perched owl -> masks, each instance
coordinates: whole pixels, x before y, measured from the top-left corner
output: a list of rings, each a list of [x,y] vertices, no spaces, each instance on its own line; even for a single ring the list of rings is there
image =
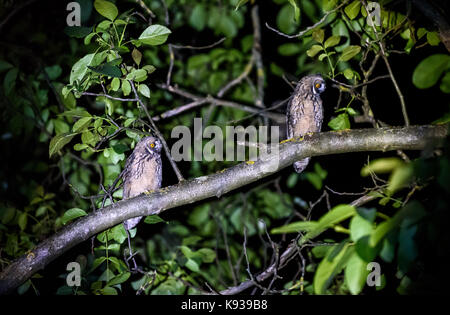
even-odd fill
[[[298,83],[292,96],[289,101],[287,109],[287,138],[300,137],[308,133],[320,131],[323,119],[323,111],[322,102],[320,95],[325,89],[325,82],[321,75],[309,75],[302,78]],[[306,158],[294,163],[294,168],[297,173],[302,172],[308,165],[310,158]]]
[[[162,180],[161,143],[159,139],[154,137],[149,136],[142,139],[138,142],[134,150],[127,160],[125,166],[123,177],[123,199],[127,199],[138,195],[150,190],[160,189]],[[136,217],[125,221],[124,226],[126,230],[133,229],[143,217]]]

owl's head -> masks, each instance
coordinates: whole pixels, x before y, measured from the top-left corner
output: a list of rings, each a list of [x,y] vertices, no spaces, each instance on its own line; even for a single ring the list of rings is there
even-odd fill
[[[140,152],[144,152],[147,154],[153,155],[156,154],[160,154],[162,147],[161,141],[157,138],[155,137],[149,136],[140,140],[136,147]]]
[[[325,82],[323,78],[320,74],[313,74],[315,75],[310,75],[306,76],[301,80],[303,85],[307,85],[312,91],[314,95],[319,95],[324,92],[326,87]]]

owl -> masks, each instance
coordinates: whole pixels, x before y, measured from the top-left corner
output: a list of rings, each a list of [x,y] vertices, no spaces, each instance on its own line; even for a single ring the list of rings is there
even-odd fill
[[[325,82],[321,75],[316,75],[309,75],[302,78],[298,83],[292,96],[289,101],[287,109],[287,137],[290,138],[303,136],[308,133],[315,132],[320,132],[323,120],[323,111],[322,102],[320,95],[325,89]],[[306,158],[294,163],[294,168],[297,173],[301,173],[308,165],[310,158]]]
[[[162,173],[161,150],[162,146],[161,141],[157,138],[151,136],[141,139],[136,145],[134,150],[125,163],[123,178],[123,199],[128,199],[148,191],[157,189],[161,187],[162,179]],[[137,217],[127,220],[123,223],[126,230],[133,229],[143,217]]]

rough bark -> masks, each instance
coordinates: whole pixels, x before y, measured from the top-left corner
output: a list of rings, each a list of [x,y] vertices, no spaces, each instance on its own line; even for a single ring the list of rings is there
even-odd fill
[[[302,158],[314,156],[367,151],[419,150],[431,145],[435,145],[447,135],[448,124],[438,126],[419,126],[400,128],[365,129],[331,132],[326,132],[309,135],[302,139],[291,140],[280,144],[278,154],[270,154],[262,156],[253,163],[244,162],[214,174],[185,181],[173,186],[163,188],[149,195],[142,195],[110,205],[75,221],[39,244],[26,254],[16,260],[3,270],[0,276],[0,294],[6,294],[24,282],[35,273],[74,246],[107,229],[133,217],[157,214],[169,209],[174,208],[212,197],[218,198],[224,194],[275,173]]]

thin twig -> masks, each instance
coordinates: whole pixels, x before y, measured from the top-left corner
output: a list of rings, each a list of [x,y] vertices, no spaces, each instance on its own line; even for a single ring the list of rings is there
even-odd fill
[[[371,24],[379,46],[381,51],[382,57],[388,70],[392,82],[400,100],[401,108],[403,116],[405,123],[406,127],[410,125],[409,118],[407,113],[406,106],[404,99],[404,97],[395,78],[389,62],[385,53],[383,41],[379,38],[379,34],[373,22]],[[366,1],[364,0],[362,2],[367,12],[369,12]]]
[[[199,99],[201,100],[194,101],[189,103],[167,111],[163,113],[156,116],[152,117],[154,121],[158,121],[162,119],[164,119],[175,116],[181,113],[196,107],[198,107],[206,103],[207,103],[207,99]]]
[[[299,38],[303,36],[320,25],[321,24],[326,20],[328,16],[338,10],[346,4],[349,0],[345,0],[344,2],[337,7],[332,10],[327,12],[318,22],[313,25],[308,27],[304,30],[294,35],[289,35],[282,32],[268,25],[268,23],[265,24],[267,28],[284,37],[292,39],[293,38]]]
[[[237,77],[228,83],[223,87],[220,90],[217,94],[217,97],[223,97],[224,94],[230,89],[236,85],[242,82],[243,79],[247,77],[250,73],[252,69],[255,62],[255,60],[254,55],[252,55],[249,61],[245,67],[244,66],[244,71]],[[257,105],[256,102],[255,105]]]
[[[124,98],[114,97],[107,94],[103,94],[88,92],[82,92],[82,95],[91,96],[101,96],[114,100],[126,102],[127,101],[135,102],[138,101],[135,97],[134,99]]]
[[[156,16],[144,2],[143,0],[135,0],[135,2],[139,4],[147,13],[148,14],[153,18],[157,17]]]
[[[234,108],[244,111],[265,116],[277,122],[281,123],[285,123],[285,115],[272,112],[268,112],[268,109],[261,110],[257,108],[251,106],[245,105],[238,103],[208,96],[202,96],[193,94],[189,92],[183,90],[175,86],[168,86],[164,84],[157,84],[157,86],[170,92],[181,96],[195,101],[204,100],[215,105]]]
[[[154,122],[147,109],[145,105],[139,97],[136,90],[134,83],[132,80],[128,80],[133,90],[135,96],[138,102],[141,106],[150,122],[151,125],[156,135],[160,140],[165,150],[167,158],[168,158],[171,165],[179,181],[180,182],[184,180],[184,179],[181,173],[172,157],[170,153],[170,150],[165,140]]]
[[[253,29],[253,41],[252,56],[255,61],[257,73],[257,95],[255,105],[262,108],[264,107],[264,89],[265,75],[262,58],[261,33],[261,29],[259,15],[259,9],[258,5],[254,5],[251,12],[252,21]]]
[[[170,23],[169,17],[169,13],[167,5],[165,1],[166,0],[161,0],[162,3],[165,11],[165,22],[168,27]]]
[[[199,50],[212,48],[220,44],[227,39],[224,37],[219,40],[211,44],[204,46],[199,46],[181,45],[176,45],[172,44],[172,48],[179,49],[184,49]]]

